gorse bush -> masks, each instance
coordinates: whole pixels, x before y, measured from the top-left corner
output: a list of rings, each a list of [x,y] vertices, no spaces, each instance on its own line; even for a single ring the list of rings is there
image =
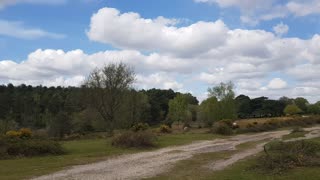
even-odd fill
[[[257,167],[263,170],[272,172],[273,173],[279,173],[285,170],[290,169],[295,167],[306,166],[320,166],[320,143],[316,141],[310,140],[302,140],[298,141],[287,142],[277,141],[270,143],[265,146],[265,153],[259,160],[258,158]]]
[[[154,147],[155,145],[156,136],[152,133],[148,131],[141,131],[135,132],[129,131],[124,133],[123,133],[114,137],[112,140],[112,145],[115,146],[127,148],[143,148]]]
[[[132,125],[132,129],[131,127],[132,131],[136,132],[140,131],[144,131],[148,129],[149,127],[150,126],[146,123],[139,123],[137,124],[133,126]]]
[[[64,149],[62,147],[58,142],[46,139],[27,139],[15,138],[4,137],[0,138],[0,159],[8,158],[13,157],[19,157],[24,156],[28,157],[31,156],[52,155],[57,155],[65,153]]]
[[[26,128],[21,128],[20,130],[16,131],[13,130],[6,132],[6,136],[10,138],[20,138],[27,139],[32,137],[32,131],[30,129]]]
[[[18,131],[21,133],[20,138],[31,138],[32,136],[32,131],[28,128],[22,128]]]
[[[162,125],[158,128],[158,132],[163,133],[171,133],[172,131],[170,127],[166,125]]]
[[[13,130],[9,131],[7,131],[6,134],[7,137],[12,138],[20,138],[21,134],[21,132]]]

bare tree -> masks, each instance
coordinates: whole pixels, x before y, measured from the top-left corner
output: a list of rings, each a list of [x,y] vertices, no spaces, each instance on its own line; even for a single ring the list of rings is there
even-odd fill
[[[122,103],[123,98],[127,94],[126,91],[130,89],[131,86],[135,80],[135,74],[132,68],[127,65],[122,63],[116,64],[112,63],[112,64],[107,65],[100,69],[98,68],[93,71],[89,76],[84,84],[88,91],[87,92],[90,99],[91,104],[100,114],[104,120],[108,123],[110,132],[113,132],[114,128],[116,115],[118,112]]]

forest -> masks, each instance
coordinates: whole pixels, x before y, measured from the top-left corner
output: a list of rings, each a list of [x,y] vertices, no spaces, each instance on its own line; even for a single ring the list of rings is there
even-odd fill
[[[41,130],[53,137],[61,137],[73,133],[81,133],[83,134],[93,132],[112,131],[115,129],[129,129],[139,123],[145,123],[151,126],[163,124],[171,126],[172,123],[177,122],[186,126],[195,121],[200,122],[200,126],[211,126],[214,122],[225,119],[234,120],[248,118],[279,117],[280,116],[300,114],[320,114],[320,101],[313,104],[309,103],[306,99],[301,97],[295,98],[282,97],[277,100],[270,99],[266,97],[251,98],[245,95],[241,95],[235,96],[233,82],[224,83],[208,89],[208,98],[201,102],[200,105],[196,97],[189,93],[184,94],[170,90],[157,89],[139,90],[133,89],[130,85],[135,79],[130,79],[125,86],[113,90],[112,84],[103,88],[94,86],[95,75],[102,75],[97,72],[93,72],[88,80],[92,84],[84,84],[80,87],[58,87],[32,86],[23,84],[18,86],[10,84],[0,86],[0,133],[3,134],[10,130],[25,128],[29,128],[33,130]],[[119,82],[120,73],[130,73],[123,75],[135,77],[132,70],[124,64],[115,64],[99,69],[111,71],[101,77],[111,77],[109,81]],[[103,90],[111,88],[108,92]],[[104,80],[109,84],[108,80]],[[119,70],[122,72],[115,72]]]

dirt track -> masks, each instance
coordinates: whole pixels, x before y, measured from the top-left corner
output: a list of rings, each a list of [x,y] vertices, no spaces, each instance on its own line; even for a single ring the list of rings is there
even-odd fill
[[[138,179],[150,177],[160,174],[168,170],[178,161],[190,158],[194,155],[207,152],[215,152],[235,149],[237,145],[248,142],[279,138],[290,132],[288,131],[275,131],[273,132],[267,132],[251,135],[238,135],[228,139],[218,139],[210,141],[200,141],[188,145],[169,147],[149,152],[145,152],[128,155],[122,155],[118,157],[109,159],[104,161],[86,165],[75,166],[69,169],[64,170],[48,175],[43,176],[36,178],[37,180],[66,179],[88,180],[91,179],[97,180],[114,179]],[[219,161],[210,164],[210,169],[215,170],[220,170],[233,163],[248,156],[255,154],[262,150],[262,144],[259,144],[256,148],[250,149],[246,151],[237,153],[227,160]],[[305,137],[308,138],[316,137],[320,135],[320,128],[308,128],[311,132]]]

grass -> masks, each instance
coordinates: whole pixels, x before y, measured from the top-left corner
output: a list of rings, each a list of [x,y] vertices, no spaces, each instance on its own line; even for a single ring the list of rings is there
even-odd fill
[[[279,175],[269,174],[262,173],[257,171],[252,168],[256,163],[258,155],[242,160],[230,166],[223,170],[219,171],[210,171],[208,168],[204,167],[205,165],[216,160],[226,159],[232,156],[235,152],[243,150],[252,147],[258,142],[252,142],[250,143],[245,143],[238,146],[236,151],[226,151],[213,153],[209,153],[197,155],[190,159],[178,162],[176,166],[170,171],[150,179],[155,180],[178,179],[185,180],[183,179],[196,180],[202,179],[213,180],[275,180],[299,180],[301,179],[316,180],[320,179],[320,172],[319,174],[320,167],[306,167],[296,168]],[[320,141],[320,138],[316,138],[315,140]]]
[[[27,158],[20,158],[8,160],[0,160],[0,179],[12,180],[23,179],[46,174],[54,172],[73,165],[77,165],[90,163],[105,159],[109,157],[124,154],[146,151],[142,149],[127,149],[119,148],[111,146],[111,139],[89,139],[87,140],[79,140],[62,142],[63,147],[68,151],[68,154],[59,156],[50,156]],[[181,145],[190,143],[197,140],[208,140],[216,138],[217,136],[212,134],[204,133],[199,133],[187,132],[189,133],[171,134],[162,135],[158,137],[157,148],[161,148],[174,145]],[[154,150],[152,149],[146,149],[149,150]]]
[[[305,137],[305,136],[308,132],[309,131],[305,131],[303,132],[294,132],[283,136],[282,138],[283,140],[287,140],[296,138]]]

